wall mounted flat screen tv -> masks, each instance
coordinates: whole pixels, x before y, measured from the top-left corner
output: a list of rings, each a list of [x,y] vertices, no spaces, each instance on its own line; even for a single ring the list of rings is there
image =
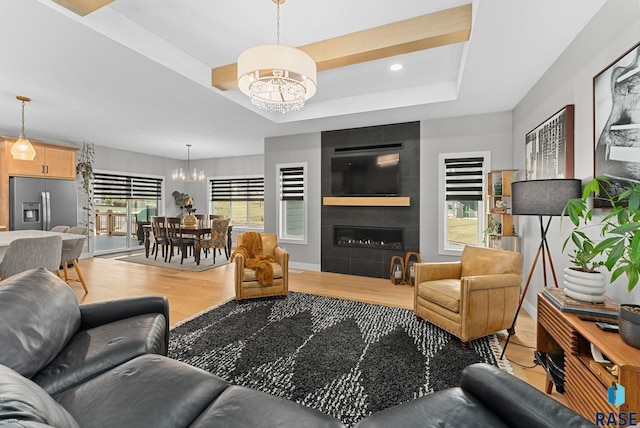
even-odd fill
[[[333,196],[368,196],[399,195],[399,152],[390,154],[370,155],[363,155],[343,157],[334,157],[331,161],[331,192]]]

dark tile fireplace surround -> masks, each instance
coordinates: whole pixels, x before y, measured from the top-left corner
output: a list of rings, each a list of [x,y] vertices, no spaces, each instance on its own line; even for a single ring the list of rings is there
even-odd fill
[[[391,258],[396,255],[404,257],[405,252],[419,252],[419,206],[420,188],[419,147],[420,143],[419,122],[322,132],[322,145],[321,188],[323,197],[331,196],[331,157],[347,154],[373,154],[400,153],[400,195],[410,197],[410,206],[393,207],[385,206],[343,206],[323,205],[321,212],[321,271],[332,272],[389,279],[389,267]]]

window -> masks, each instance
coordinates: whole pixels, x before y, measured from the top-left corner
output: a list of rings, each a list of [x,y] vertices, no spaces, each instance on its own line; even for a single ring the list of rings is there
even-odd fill
[[[210,180],[210,198],[211,202],[210,213],[231,218],[231,223],[235,226],[263,229],[264,225],[264,176],[252,176],[248,177],[217,178]]]
[[[484,225],[485,165],[489,164],[490,153],[486,152],[471,153],[441,154],[439,158],[439,181],[440,219],[439,249],[441,254],[457,255],[465,245],[482,245]]]
[[[278,234],[280,240],[306,244],[307,235],[306,232],[307,219],[306,200],[306,175],[307,163],[301,163],[299,164],[281,164],[276,166],[279,179],[279,188],[280,202],[278,212],[279,227]]]

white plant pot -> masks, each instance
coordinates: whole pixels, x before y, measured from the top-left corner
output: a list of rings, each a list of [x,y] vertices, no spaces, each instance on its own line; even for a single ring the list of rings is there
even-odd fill
[[[564,268],[564,285],[566,295],[577,300],[594,303],[601,303],[605,301],[605,295],[606,275],[600,272],[584,272],[570,268]]]

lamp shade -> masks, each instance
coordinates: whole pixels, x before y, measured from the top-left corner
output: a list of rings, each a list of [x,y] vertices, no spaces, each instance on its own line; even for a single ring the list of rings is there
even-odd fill
[[[582,194],[582,185],[581,180],[575,179],[544,179],[540,180],[519,181],[511,183],[512,204],[512,215],[560,216],[568,201],[575,198],[580,198]]]

